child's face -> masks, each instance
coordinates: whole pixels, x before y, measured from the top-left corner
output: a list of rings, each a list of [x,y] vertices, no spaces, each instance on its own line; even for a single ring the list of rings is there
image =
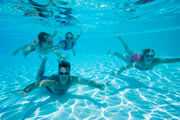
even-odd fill
[[[154,58],[154,55],[149,54],[145,54],[147,55],[144,55],[144,62],[148,64],[149,62],[149,64],[153,62]]]
[[[73,40],[73,35],[69,33],[67,34],[66,34],[65,38],[66,36],[66,40]]]

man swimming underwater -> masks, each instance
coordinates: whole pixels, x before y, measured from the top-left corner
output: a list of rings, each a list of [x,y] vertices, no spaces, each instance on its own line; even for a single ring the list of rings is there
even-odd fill
[[[105,84],[99,84],[91,80],[86,80],[88,79],[81,78],[77,76],[73,76],[70,74],[71,68],[71,67],[70,63],[64,60],[59,61],[58,74],[54,74],[50,76],[44,76],[45,68],[46,59],[44,58],[41,63],[40,68],[37,74],[37,81],[31,84],[24,88],[22,92],[26,95],[28,93],[37,88],[47,88],[47,89],[49,92],[61,95],[66,93],[71,86],[77,84],[81,84],[86,85],[103,90],[105,86],[103,85]]]

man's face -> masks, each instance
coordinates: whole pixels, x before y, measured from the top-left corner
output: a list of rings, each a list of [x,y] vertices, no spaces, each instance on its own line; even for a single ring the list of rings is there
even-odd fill
[[[64,74],[68,71],[67,70],[65,67],[61,67],[60,70],[61,73]]]
[[[69,73],[67,69],[68,68],[62,67],[60,69],[59,78],[61,82],[61,84],[66,84],[69,79]]]

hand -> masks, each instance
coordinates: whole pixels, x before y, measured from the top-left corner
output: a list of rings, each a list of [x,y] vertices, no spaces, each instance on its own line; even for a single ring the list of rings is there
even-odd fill
[[[23,90],[19,90],[16,92],[22,96],[24,96],[24,97],[28,95],[28,93]]]

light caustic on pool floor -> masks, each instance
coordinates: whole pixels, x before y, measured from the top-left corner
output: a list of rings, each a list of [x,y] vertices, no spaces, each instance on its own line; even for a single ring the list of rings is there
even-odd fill
[[[97,89],[90,88],[87,86],[77,85],[72,87],[66,95],[62,96],[53,95],[42,89],[36,90],[27,96],[23,97],[19,95],[15,92],[9,92],[15,89],[20,89],[31,82],[32,76],[29,75],[33,70],[30,68],[20,68],[16,70],[9,68],[0,74],[1,83],[0,86],[1,90],[0,95],[0,118],[3,120],[11,120],[15,118],[19,120],[23,119],[30,120],[34,119],[39,120],[57,120],[61,119],[66,120],[95,120],[93,119],[101,120],[110,119],[115,120],[124,119],[153,119],[151,120],[158,119],[158,120],[171,119],[178,120],[180,116],[179,116],[178,112],[179,108],[179,92],[178,88],[179,86],[178,81],[180,75],[175,71],[178,69],[178,65],[164,65],[158,67],[152,71],[145,72],[141,72],[134,69],[124,72],[121,76],[117,77],[112,76],[108,73],[104,74],[103,71],[115,70],[112,68],[117,68],[118,66],[109,60],[102,58],[97,58],[95,63],[91,62],[87,62],[84,64],[80,63],[75,65],[72,73],[88,77],[99,82],[105,82],[110,81],[108,86],[105,91],[101,91]],[[22,71],[28,71],[25,73],[17,74],[21,69],[25,69]],[[106,61],[103,64],[102,61]],[[171,72],[167,71],[170,70]]]

